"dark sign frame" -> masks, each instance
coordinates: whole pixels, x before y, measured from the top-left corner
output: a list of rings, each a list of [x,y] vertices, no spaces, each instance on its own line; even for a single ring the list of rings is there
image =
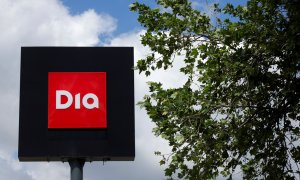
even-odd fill
[[[133,58],[133,47],[21,47],[21,54],[20,103],[19,120],[19,143],[18,156],[20,161],[66,161],[70,159],[77,158],[83,159],[87,161],[100,161],[104,160],[121,161],[133,161],[135,156],[134,110],[134,81]],[[48,72],[107,72],[107,77],[106,81],[107,91],[107,129],[48,129],[47,125],[48,101]]]

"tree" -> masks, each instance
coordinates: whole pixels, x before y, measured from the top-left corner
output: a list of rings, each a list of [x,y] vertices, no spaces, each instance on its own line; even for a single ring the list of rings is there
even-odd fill
[[[160,82],[150,82],[150,95],[146,95],[139,104],[146,109],[149,116],[156,125],[153,131],[157,135],[167,140],[172,148],[172,154],[166,155],[156,152],[162,159],[160,164],[168,164],[165,173],[171,179],[176,176],[181,179],[210,179],[222,175],[232,180],[234,173],[242,172],[242,176],[246,179],[294,179],[300,175],[299,167],[300,155],[299,139],[300,135],[299,75],[300,65],[300,30],[299,0],[249,0],[245,6],[234,6],[230,4],[220,7],[217,3],[212,6],[214,14],[210,17],[204,13],[192,8],[191,2],[187,0],[157,0],[158,8],[151,8],[147,5],[136,2],[129,7],[139,14],[138,21],[148,30],[141,38],[142,44],[150,47],[151,52],[147,58],[139,60],[136,67],[140,73],[150,74],[157,69],[167,69],[171,67],[177,56],[184,56],[185,66],[179,70],[188,77],[187,82],[180,88],[165,89]]]

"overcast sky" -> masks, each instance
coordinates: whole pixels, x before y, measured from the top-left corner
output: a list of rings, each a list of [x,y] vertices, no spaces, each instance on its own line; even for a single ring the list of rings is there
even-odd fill
[[[18,130],[19,89],[20,59],[20,50],[21,46],[134,46],[135,50],[135,60],[145,57],[149,50],[141,45],[139,39],[140,35],[144,32],[137,20],[137,14],[128,11],[128,5],[134,1],[124,0],[112,0],[108,1],[100,0],[0,0],[0,105],[0,180],[45,180],[54,179],[65,180],[70,179],[69,174],[69,166],[67,163],[49,162],[20,163],[17,158]],[[160,158],[154,155],[154,151],[159,150],[168,154],[170,150],[166,142],[159,138],[153,136],[152,131],[153,125],[143,109],[136,107],[135,113],[136,135],[136,157],[134,162],[106,162],[103,166],[103,162],[98,162],[86,163],[84,167],[84,179],[89,180],[99,179],[108,180],[118,180],[122,179],[135,180],[156,180],[165,179],[163,169],[158,163]],[[167,72],[161,71],[157,72],[148,78],[135,73],[135,93],[136,102],[142,99],[143,96],[147,91],[146,81],[162,81],[166,87],[175,87],[181,85],[186,78],[176,71],[180,66],[181,62],[178,62],[173,70]],[[212,1],[199,1],[192,3],[196,7],[201,9]],[[153,3],[150,5],[154,6],[153,1],[149,1],[143,0],[142,2]]]

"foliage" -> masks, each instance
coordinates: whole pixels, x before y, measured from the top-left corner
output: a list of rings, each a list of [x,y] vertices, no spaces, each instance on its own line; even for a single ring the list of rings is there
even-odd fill
[[[159,152],[155,153],[162,156],[161,164],[167,164],[165,175],[172,179],[176,176],[181,179],[210,179],[222,175],[232,180],[233,175],[242,171],[242,176],[246,179],[294,179],[299,177],[300,148],[299,143],[300,132],[299,123],[300,118],[299,91],[300,83],[299,79],[300,61],[300,30],[299,0],[249,0],[245,6],[235,6],[228,4],[222,8],[217,4],[212,5],[213,15],[209,16],[197,9],[192,8],[191,2],[187,0],[157,0],[158,8],[151,8],[147,5],[136,2],[129,7],[139,14],[138,21],[148,30],[141,38],[142,44],[150,47],[152,53],[146,58],[138,61],[137,66],[139,72],[148,75],[153,71],[162,68],[169,69],[178,56],[184,56],[185,66],[179,70],[189,78],[183,87],[177,88],[165,89],[160,82],[149,82],[151,95],[146,95],[143,101],[138,104],[146,109],[149,116],[156,125],[154,129],[155,134],[168,140],[173,152],[169,155],[164,155]]]

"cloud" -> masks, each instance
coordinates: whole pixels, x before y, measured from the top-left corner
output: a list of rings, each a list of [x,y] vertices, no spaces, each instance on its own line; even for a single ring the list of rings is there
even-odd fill
[[[105,33],[111,33],[116,27],[116,20],[110,16],[105,14],[98,14],[92,9],[86,11],[81,14],[73,16],[70,15],[67,8],[57,0],[46,0],[42,1],[34,0],[2,0],[0,10],[1,43],[6,43],[9,45],[20,45],[24,46],[31,45],[40,45],[80,46],[95,45],[99,43],[98,35]]]
[[[212,9],[213,4],[218,4],[219,2],[219,0],[203,1],[199,2],[201,1],[192,0],[191,2],[192,8],[199,10],[203,13],[204,13],[208,16],[211,17],[215,14],[214,13],[213,7]]]
[[[147,78],[143,73],[138,75],[138,71],[135,71],[136,96],[138,96],[137,99],[141,99],[148,90],[146,82],[151,81],[157,81],[162,82],[165,88],[169,88],[180,87],[185,83],[187,79],[179,70],[184,64],[182,57],[176,57],[173,64],[173,67],[167,70],[161,69],[151,73],[151,75]],[[145,33],[145,29],[140,31],[136,31],[128,33],[125,33],[119,36],[112,39],[108,45],[111,46],[130,46],[134,47],[134,58],[136,63],[140,59],[145,58],[150,52],[149,48],[142,45],[140,41],[140,36]]]

